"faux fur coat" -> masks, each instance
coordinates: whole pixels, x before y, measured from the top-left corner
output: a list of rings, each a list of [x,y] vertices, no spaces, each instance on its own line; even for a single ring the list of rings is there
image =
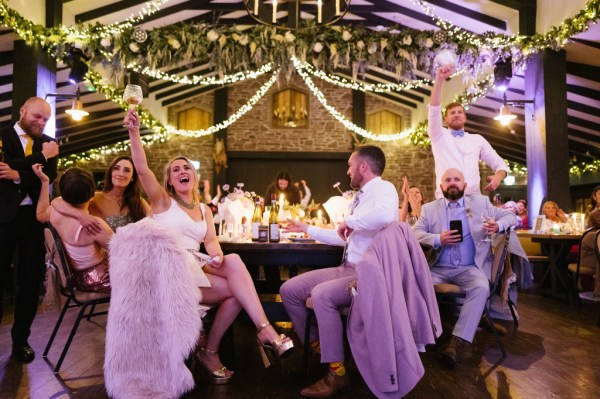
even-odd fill
[[[193,282],[187,262],[195,262],[193,255],[184,249],[178,239],[178,234],[150,218],[146,218],[138,222],[119,228],[111,241],[109,253],[112,291],[106,331],[106,350],[104,367],[106,390],[112,398],[177,398],[194,387],[194,382],[190,371],[186,368],[184,361],[195,347],[201,328],[201,322],[199,310],[200,292]]]

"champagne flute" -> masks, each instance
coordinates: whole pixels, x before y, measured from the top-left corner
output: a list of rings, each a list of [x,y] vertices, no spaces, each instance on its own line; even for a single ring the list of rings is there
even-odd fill
[[[143,99],[143,95],[142,88],[138,85],[132,84],[128,84],[125,88],[123,95],[123,98],[127,104],[129,104],[130,108],[133,108],[141,103]],[[124,127],[133,127],[128,125],[124,125]]]
[[[491,208],[488,213],[488,210],[484,210],[481,215],[481,220],[484,224],[484,229],[485,231],[485,226],[490,219],[494,220],[494,213],[495,215],[494,209],[496,208]],[[480,241],[484,242],[491,242],[491,234],[485,233],[485,237]]]

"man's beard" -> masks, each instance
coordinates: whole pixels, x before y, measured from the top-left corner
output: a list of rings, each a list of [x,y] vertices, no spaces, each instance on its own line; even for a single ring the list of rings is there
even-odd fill
[[[449,200],[456,200],[462,198],[464,194],[464,190],[461,190],[455,187],[451,187],[446,190],[447,191],[442,191],[445,198]],[[450,190],[454,190],[451,193]]]

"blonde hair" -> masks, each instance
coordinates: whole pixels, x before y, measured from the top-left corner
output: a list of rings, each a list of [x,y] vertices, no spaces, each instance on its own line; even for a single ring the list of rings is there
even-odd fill
[[[556,211],[556,216],[559,220],[560,218],[558,215],[559,208],[558,204],[555,201],[549,200],[545,202],[542,207],[542,214],[546,216],[546,206],[548,205],[552,205],[555,207]]]
[[[193,172],[193,184],[192,197],[193,201],[201,202],[201,199],[199,193],[199,178],[193,165],[187,157],[183,156],[177,156],[168,161],[164,168],[163,177],[163,186],[167,192],[171,197],[175,197],[176,193],[173,187],[169,182],[170,175],[172,163],[178,160],[184,160],[189,165]]]

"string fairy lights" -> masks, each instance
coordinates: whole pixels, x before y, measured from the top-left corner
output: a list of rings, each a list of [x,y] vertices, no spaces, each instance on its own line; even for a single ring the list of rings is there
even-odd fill
[[[176,83],[191,85],[220,85],[236,83],[248,79],[255,79],[263,75],[268,72],[272,71],[273,67],[272,63],[266,64],[262,66],[256,71],[243,71],[231,75],[227,75],[219,79],[213,76],[205,77],[197,75],[193,75],[191,78],[188,76],[178,76],[153,69],[147,66],[144,67],[135,62],[133,62],[127,65],[127,69],[140,73],[155,79],[165,80]]]

